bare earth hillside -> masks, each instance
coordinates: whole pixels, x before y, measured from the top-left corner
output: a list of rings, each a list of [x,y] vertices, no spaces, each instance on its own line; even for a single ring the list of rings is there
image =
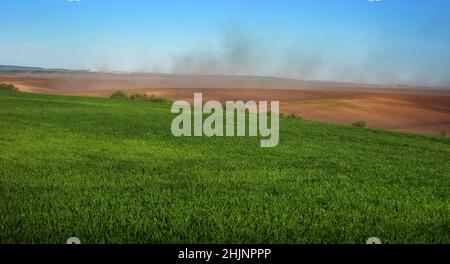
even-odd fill
[[[367,122],[371,128],[383,129],[428,135],[440,135],[442,131],[450,129],[450,90],[415,87],[384,86],[374,85],[347,84],[323,82],[308,82],[296,80],[258,77],[234,77],[212,76],[144,74],[73,73],[60,74],[4,74],[0,75],[0,83],[13,83],[25,92],[65,95],[79,95],[107,97],[117,90],[123,90],[130,93],[136,92],[152,94],[169,98],[173,100],[182,100],[192,101],[194,92],[202,92],[205,100],[280,100],[281,112],[289,114],[293,113],[304,118],[318,121],[342,124],[351,124],[356,121],[363,120]]]

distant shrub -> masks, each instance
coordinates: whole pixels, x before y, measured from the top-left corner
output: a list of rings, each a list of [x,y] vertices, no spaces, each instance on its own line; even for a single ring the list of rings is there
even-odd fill
[[[172,103],[172,101],[166,98],[160,97],[158,97],[154,95],[142,94],[136,93],[129,96],[127,96],[124,92],[120,91],[116,91],[111,97],[111,98],[116,99],[121,99],[137,101],[153,102],[160,103]]]
[[[362,128],[366,128],[367,126],[367,122],[363,120],[359,120],[361,121],[358,121],[352,124],[353,127]]]
[[[132,100],[137,100],[149,102],[166,103],[172,103],[172,101],[166,98],[160,97],[154,96],[156,95],[140,94],[137,93],[130,96],[131,101]]]
[[[284,113],[280,113],[279,116],[281,118],[285,118],[286,116],[286,114]]]
[[[292,113],[288,115],[287,114],[287,118],[292,119],[304,119],[302,117],[295,115],[297,114]]]
[[[146,100],[151,102],[166,103],[172,103],[172,101],[166,98],[160,97],[154,96],[156,95],[152,95],[151,94],[150,99]]]
[[[18,91],[20,90],[15,86],[13,84],[9,84],[1,83],[0,86],[0,90]]]
[[[129,99],[126,93],[125,92],[118,90],[120,91],[117,91],[110,96],[110,98],[114,99],[118,99],[127,100]]]
[[[130,101],[131,100],[142,100],[140,99],[144,96],[143,95],[136,93],[129,96]]]
[[[442,137],[448,137],[449,131],[450,130],[446,129],[442,131],[440,135]]]

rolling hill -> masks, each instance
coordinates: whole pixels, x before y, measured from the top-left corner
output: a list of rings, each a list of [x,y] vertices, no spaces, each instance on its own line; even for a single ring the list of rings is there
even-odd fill
[[[450,139],[429,137],[327,124],[296,119],[282,118],[280,126],[280,144],[274,149],[259,148],[259,138],[240,137],[226,138],[175,138],[170,131],[172,116],[169,104],[116,100],[106,98],[72,97],[0,91],[0,243],[65,243],[68,237],[77,236],[84,243],[363,243],[370,237],[377,236],[385,243],[450,243]]]

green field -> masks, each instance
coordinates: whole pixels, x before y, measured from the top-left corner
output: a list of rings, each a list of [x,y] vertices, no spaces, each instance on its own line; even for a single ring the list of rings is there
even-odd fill
[[[435,138],[324,124],[296,119],[282,118],[280,125],[280,144],[273,149],[260,148],[260,139],[248,137],[208,138],[174,138],[169,128],[174,115],[170,113],[170,104],[95,98],[51,96],[0,91],[0,243],[65,243],[68,237],[77,236],[84,243],[365,243],[368,237],[377,236],[385,243],[450,243],[450,139]]]

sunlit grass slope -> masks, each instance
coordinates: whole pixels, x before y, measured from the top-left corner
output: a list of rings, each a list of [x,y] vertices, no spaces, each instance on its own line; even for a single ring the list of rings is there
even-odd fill
[[[49,96],[0,91],[0,243],[65,243],[68,237],[77,236],[84,243],[364,243],[369,237],[377,236],[385,243],[450,243],[450,140],[442,138],[434,138],[323,124],[301,120],[282,118],[280,128],[281,140],[278,147],[271,149],[259,148],[259,138],[174,138],[170,130],[172,115],[168,104],[93,98]]]

